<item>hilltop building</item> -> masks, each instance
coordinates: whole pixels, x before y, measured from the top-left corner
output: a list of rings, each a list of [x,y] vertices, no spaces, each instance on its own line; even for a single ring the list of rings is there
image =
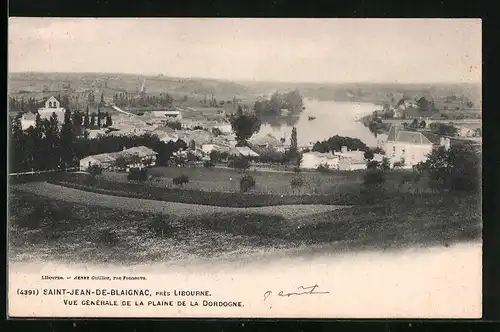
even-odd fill
[[[60,102],[53,96],[51,96],[45,103],[45,107],[41,108],[38,109],[38,113],[39,113],[42,119],[49,119],[52,115],[54,112],[56,115],[59,123],[63,123],[64,120],[65,108],[60,107]]]

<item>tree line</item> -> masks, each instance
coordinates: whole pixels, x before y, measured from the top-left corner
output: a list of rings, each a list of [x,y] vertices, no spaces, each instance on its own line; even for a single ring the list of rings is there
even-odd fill
[[[254,106],[254,110],[257,115],[279,115],[282,109],[285,109],[294,114],[300,113],[303,109],[303,100],[298,90],[294,90],[289,92],[281,94],[277,92],[273,93],[270,99],[263,100],[255,102]]]
[[[120,107],[145,107],[149,106],[154,107],[163,107],[171,106],[173,102],[173,98],[167,93],[163,94],[161,92],[159,96],[142,95],[139,99],[134,95],[124,92],[126,93],[118,93],[113,96],[113,103]]]
[[[21,124],[21,114],[19,114],[9,122],[10,126],[9,131],[9,173],[36,170],[42,170],[61,169],[78,166],[81,158],[91,155],[121,151],[124,147],[128,148],[143,145],[159,153],[159,163],[164,164],[168,161],[174,152],[187,147],[186,143],[182,140],[167,143],[163,142],[155,135],[146,134],[141,136],[108,136],[89,139],[81,133],[85,131],[85,121],[80,120],[83,113],[66,110],[63,123],[59,124],[57,116],[54,112],[49,119],[42,119],[38,113],[34,125],[23,131]]]

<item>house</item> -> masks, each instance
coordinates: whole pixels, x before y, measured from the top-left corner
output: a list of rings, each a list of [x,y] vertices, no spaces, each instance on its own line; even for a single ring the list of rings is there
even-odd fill
[[[266,134],[268,135],[258,137],[254,137],[248,142],[260,148],[276,148],[281,145],[281,142],[271,134]]]
[[[432,150],[434,145],[432,141],[421,132],[402,129],[398,126],[391,126],[385,145],[384,149],[388,158],[390,159],[392,163],[404,160],[406,166],[410,167],[426,160],[428,155]]]
[[[255,152],[248,147],[244,146],[245,147],[234,147],[229,150],[229,154],[237,156],[256,157],[260,156]]]
[[[137,146],[139,147],[134,147],[117,152],[99,154],[85,157],[80,160],[80,171],[86,171],[90,166],[97,165],[104,169],[111,169],[115,167],[117,159],[125,159],[128,163],[126,169],[135,168],[142,168],[145,164],[149,164],[149,166],[153,166],[156,164],[158,155],[155,151],[144,146]]]
[[[344,157],[339,159],[338,165],[338,169],[341,170],[350,171],[366,169],[366,161],[363,159],[359,159],[348,157]]]
[[[213,151],[225,152],[229,152],[230,150],[231,149],[227,146],[217,144],[213,144],[212,143],[208,144],[204,144],[201,146],[201,150],[206,154],[210,154]]]
[[[356,150],[348,150],[347,146],[342,146],[341,149],[341,151],[334,151],[334,155],[338,156],[340,158],[350,158],[354,160],[364,160],[364,151]]]
[[[89,129],[91,130],[87,130],[88,134],[88,138],[91,139],[96,138],[101,135],[106,135],[107,132],[106,129]]]
[[[45,107],[41,108],[38,109],[38,113],[39,113],[42,119],[49,119],[52,115],[54,112],[56,115],[59,123],[63,123],[64,120],[65,108],[60,107],[60,103],[55,97],[51,96],[45,103]]]
[[[464,126],[457,126],[457,133],[459,137],[474,137],[476,132],[474,129]]]
[[[178,142],[176,141],[180,138],[176,135],[174,134],[164,134],[162,135],[158,135],[159,138],[161,142],[167,143],[172,141],[173,142]]]
[[[177,110],[174,111],[170,110],[154,110],[150,113],[152,117],[161,118],[166,118],[167,120],[174,121],[180,121],[182,118],[182,112],[181,112]]]
[[[102,154],[94,155],[85,157],[80,160],[80,170],[82,171],[86,171],[92,166],[96,165],[102,168],[103,169],[107,169],[114,165],[116,158],[113,153],[104,153]]]
[[[30,127],[35,127],[36,125],[36,115],[30,112],[23,114],[20,120],[21,124],[22,130],[26,130]]]
[[[282,116],[286,116],[289,115],[290,111],[287,109],[280,109],[280,112]]]
[[[338,169],[339,157],[329,153],[311,152],[307,152],[302,154],[302,161],[300,167],[306,169],[315,169],[321,165],[328,165],[332,169]]]

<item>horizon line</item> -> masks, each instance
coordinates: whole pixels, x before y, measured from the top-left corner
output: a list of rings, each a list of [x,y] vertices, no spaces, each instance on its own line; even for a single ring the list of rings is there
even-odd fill
[[[291,81],[269,80],[261,80],[240,78],[234,79],[215,77],[187,76],[173,76],[169,74],[161,73],[144,73],[122,72],[103,72],[81,71],[8,71],[7,75],[12,74],[71,74],[102,75],[125,75],[147,77],[161,77],[182,79],[205,80],[227,81],[237,83],[270,83],[293,84],[409,84],[407,85],[416,84],[482,84],[482,81],[403,81],[399,80],[385,81]]]

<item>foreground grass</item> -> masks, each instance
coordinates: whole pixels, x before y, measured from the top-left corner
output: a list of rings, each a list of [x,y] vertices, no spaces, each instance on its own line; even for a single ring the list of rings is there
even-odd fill
[[[383,205],[364,206],[307,216],[289,218],[251,213],[222,213],[180,217],[166,214],[161,215],[120,209],[113,209],[87,204],[77,204],[51,199],[31,193],[11,190],[9,200],[9,218],[8,222],[9,258],[15,261],[52,260],[72,262],[92,262],[128,264],[193,259],[233,258],[255,253],[271,252],[284,249],[294,249],[310,245],[321,246],[333,245],[331,250],[384,249],[413,246],[443,245],[481,239],[481,217],[479,201],[474,197],[441,197],[413,196],[387,202]]]

